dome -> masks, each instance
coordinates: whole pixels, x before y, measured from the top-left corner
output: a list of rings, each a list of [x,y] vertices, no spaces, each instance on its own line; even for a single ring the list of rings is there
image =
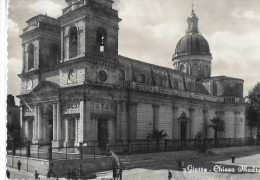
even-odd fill
[[[194,32],[190,32],[185,35],[185,36],[181,38],[177,44],[174,55],[174,57],[186,55],[207,55],[211,56],[209,45],[207,41],[200,33]]]

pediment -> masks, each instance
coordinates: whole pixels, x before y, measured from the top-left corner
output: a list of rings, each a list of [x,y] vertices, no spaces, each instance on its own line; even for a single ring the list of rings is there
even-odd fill
[[[54,93],[59,91],[59,86],[57,84],[47,81],[43,81],[41,82],[33,89],[31,93],[38,94],[40,94],[51,93],[49,92]]]
[[[185,121],[189,120],[189,119],[186,114],[185,112],[182,112],[181,116],[177,119],[180,121]]]

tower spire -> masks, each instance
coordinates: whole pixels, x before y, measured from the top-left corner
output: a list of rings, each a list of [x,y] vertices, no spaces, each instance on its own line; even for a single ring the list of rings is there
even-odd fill
[[[194,8],[195,4],[194,6],[193,1],[191,7],[192,5],[192,12],[194,12]]]
[[[199,32],[198,27],[198,18],[194,12],[194,8],[195,4],[194,6],[193,1],[191,7],[192,7],[192,11],[190,15],[187,20],[188,24],[188,29],[187,27],[186,33],[197,33]]]

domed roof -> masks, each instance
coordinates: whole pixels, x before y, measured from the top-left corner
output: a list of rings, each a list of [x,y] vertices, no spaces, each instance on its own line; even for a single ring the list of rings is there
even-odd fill
[[[180,39],[176,47],[174,55],[176,58],[176,56],[191,55],[211,55],[209,45],[206,39],[199,33],[193,32],[189,32],[191,33],[188,33],[183,37]]]
[[[191,15],[187,18],[188,27],[186,31],[186,35],[180,39],[175,49],[175,54],[174,52],[173,58],[180,56],[189,55],[206,55],[211,56],[209,45],[206,39],[199,33],[198,26],[198,18],[194,12],[194,10],[192,10]]]

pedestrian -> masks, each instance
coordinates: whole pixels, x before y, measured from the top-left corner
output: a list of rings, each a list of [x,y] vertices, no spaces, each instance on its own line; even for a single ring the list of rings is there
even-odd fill
[[[19,161],[18,159],[17,166],[20,173],[20,169],[22,164],[20,161],[20,159]]]
[[[120,167],[119,172],[119,174],[120,180],[122,180],[122,171],[123,171],[122,167]]]
[[[181,170],[181,160],[177,160],[178,165],[178,169]]]
[[[48,173],[47,171],[47,176],[46,180],[49,179],[50,180],[50,178],[52,174],[52,169],[49,169]]]
[[[72,174],[70,169],[69,168],[68,172],[67,176],[68,175],[67,179],[72,179]]]
[[[170,170],[168,170],[168,180],[171,180],[172,178],[172,174]]]
[[[114,166],[113,171],[113,179],[115,180],[117,175],[116,168]]]
[[[39,179],[39,174],[35,169],[35,175],[34,173],[35,177],[35,180],[39,180],[40,178]]]
[[[181,166],[182,172],[185,168],[185,163],[182,159],[181,161]]]
[[[6,175],[9,180],[10,178],[10,173],[8,169],[6,171]]]
[[[232,163],[236,162],[235,161],[235,154],[233,152],[232,157]]]

